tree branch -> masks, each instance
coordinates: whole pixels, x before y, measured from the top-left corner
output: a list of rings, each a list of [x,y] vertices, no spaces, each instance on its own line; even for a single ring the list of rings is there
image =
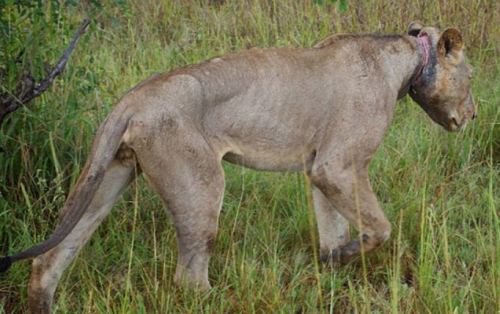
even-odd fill
[[[34,78],[28,73],[23,74],[20,81],[17,86],[15,95],[4,94],[0,96],[0,126],[7,115],[39,96],[52,84],[54,80],[64,69],[66,64],[80,37],[86,30],[91,21],[86,18],[82,22],[79,28],[73,37],[68,48],[66,50],[48,76],[40,81],[40,83],[36,84]]]

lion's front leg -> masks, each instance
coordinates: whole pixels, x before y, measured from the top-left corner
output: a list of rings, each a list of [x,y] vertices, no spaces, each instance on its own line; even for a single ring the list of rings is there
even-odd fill
[[[368,178],[368,172],[367,165],[363,164],[359,165],[354,161],[348,165],[334,162],[329,162],[319,163],[313,167],[311,174],[311,181],[323,194],[336,210],[337,209],[348,222],[357,228],[360,233],[360,237],[332,250],[330,256],[333,261],[345,262],[353,257],[358,255],[361,251],[368,252],[379,246],[389,238],[391,228],[390,224],[378,203],[376,197],[371,188]]]
[[[313,186],[312,190],[314,206],[318,228],[320,247],[320,257],[323,262],[326,262],[329,258],[333,250],[341,247],[350,241],[349,224],[347,220],[335,209],[319,188]]]

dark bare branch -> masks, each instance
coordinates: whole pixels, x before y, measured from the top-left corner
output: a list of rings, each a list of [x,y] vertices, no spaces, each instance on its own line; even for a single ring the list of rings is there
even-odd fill
[[[68,47],[48,76],[40,81],[40,83],[36,84],[34,79],[31,74],[27,73],[23,74],[20,81],[17,86],[14,94],[5,94],[0,97],[0,126],[7,114],[16,110],[42,94],[52,84],[54,80],[64,69],[66,64],[80,37],[86,30],[90,23],[90,19],[84,19],[76,33],[74,35]]]

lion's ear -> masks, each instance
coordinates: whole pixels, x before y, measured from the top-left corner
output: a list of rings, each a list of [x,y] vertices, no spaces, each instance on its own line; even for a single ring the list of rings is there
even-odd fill
[[[418,21],[414,21],[410,23],[408,27],[408,35],[417,37],[423,27],[423,25]]]
[[[439,55],[446,57],[450,57],[459,58],[462,52],[463,46],[463,42],[462,37],[460,33],[457,29],[453,28],[447,28],[441,35],[438,42],[437,47]]]

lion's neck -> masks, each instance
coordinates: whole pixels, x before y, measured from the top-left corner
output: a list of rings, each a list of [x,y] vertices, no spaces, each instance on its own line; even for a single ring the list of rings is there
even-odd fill
[[[369,53],[373,59],[377,61],[381,71],[379,74],[384,77],[384,83],[388,85],[393,90],[398,92],[398,99],[406,95],[411,84],[422,63],[422,57],[415,37],[407,35],[382,35],[363,34],[359,35],[348,35],[336,36],[328,42],[318,44],[317,47],[322,47],[336,49],[339,47],[335,43],[342,42],[342,39],[346,38],[346,44],[352,42],[348,40],[358,41],[358,46],[362,51],[360,55]]]
[[[398,36],[374,36],[369,39],[370,48],[378,61],[380,67],[383,74],[385,83],[389,85],[392,90],[398,91],[398,99],[406,95],[413,79],[421,64],[421,54],[419,50],[416,38],[408,35],[400,35]]]
[[[399,41],[394,44],[399,49],[394,49],[393,52],[388,55],[388,59],[391,64],[393,69],[391,74],[389,75],[393,81],[394,86],[398,88],[398,99],[404,97],[408,92],[413,80],[420,70],[422,62],[422,55],[419,51],[417,41],[415,37],[404,35]]]

